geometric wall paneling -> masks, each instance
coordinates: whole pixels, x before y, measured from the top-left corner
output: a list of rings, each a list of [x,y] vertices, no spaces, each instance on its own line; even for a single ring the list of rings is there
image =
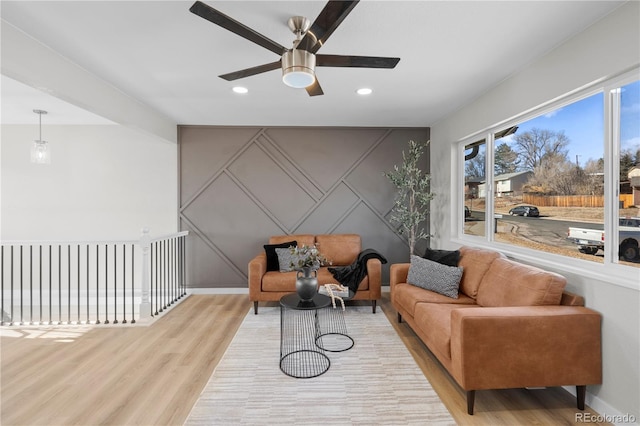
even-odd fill
[[[362,155],[373,144],[385,134],[386,129],[371,129],[291,128],[272,128],[265,133],[280,147],[290,155],[292,159],[313,179],[320,184],[323,189],[327,190],[334,185],[337,181]]]
[[[350,232],[362,235],[362,240],[363,248],[374,248],[386,257],[388,263],[383,267],[385,282],[388,282],[388,269],[391,263],[405,262],[409,261],[409,249],[405,239],[394,232],[392,226],[371,209],[366,203],[362,202],[332,231],[335,233],[345,233]]]
[[[232,157],[237,154],[239,148],[251,141],[259,134],[260,128],[244,128],[224,130],[224,128],[220,128],[220,137],[213,141],[209,139],[209,131],[207,126],[180,126],[178,135],[193,142],[180,146],[179,152],[180,156],[180,164],[189,167],[189,171],[181,176],[181,205],[197,193],[215,173],[219,172]]]
[[[259,147],[255,145],[250,147],[230,165],[227,169],[242,187],[252,194],[286,229],[291,229],[315,204],[315,200],[306,192],[305,188],[300,185],[278,164]]]
[[[319,183],[313,180],[310,175],[300,168],[298,162],[294,159],[263,132],[257,140],[258,146],[289,175],[290,179],[298,184],[302,188],[316,201],[323,196],[324,192]]]
[[[295,230],[295,233],[306,233],[317,234],[331,233],[331,229],[337,223],[360,202],[360,198],[343,183],[339,183],[332,191],[328,192],[324,198],[320,200],[317,206]]]
[[[426,141],[429,137],[429,130],[425,128],[422,134],[416,134],[415,129],[394,129],[385,138],[348,176],[347,180],[375,209],[383,214],[388,213],[394,205],[395,189],[384,175],[384,172],[391,171],[393,166],[402,162],[402,152],[407,150],[409,140]],[[421,158],[422,168],[427,174],[429,171],[429,162],[426,154]],[[379,173],[370,172],[379,168]]]
[[[364,248],[375,248],[385,255],[390,263],[406,260],[408,248],[405,238],[398,235],[388,218],[395,194],[394,189],[383,174],[399,162],[409,139],[424,140],[429,138],[429,128],[394,129],[384,128],[316,128],[307,127],[281,128],[186,126],[179,129],[181,205],[180,209],[181,229],[192,230],[188,285],[194,287],[247,287],[247,264],[262,248],[270,235],[301,233],[356,233],[361,235]],[[383,282],[388,283],[388,264],[383,267]]]
[[[190,288],[210,288],[213,276],[217,281],[229,283],[229,287],[239,287],[246,282],[246,274],[239,273],[236,268],[231,266],[224,258],[220,256],[219,251],[207,244],[206,239],[204,239],[183,221],[181,221],[182,229],[190,232],[186,245],[187,255],[187,269],[189,273],[188,283]]]
[[[285,233],[284,229],[276,224],[273,219],[266,215],[258,201],[254,199],[235,182],[226,172],[219,175],[182,213],[183,218],[188,221],[207,242],[211,247],[215,247],[239,270],[242,275],[246,275],[246,266],[248,262],[255,254],[251,255],[255,250],[251,242],[237,236],[245,234],[254,235],[269,232],[275,234]]]

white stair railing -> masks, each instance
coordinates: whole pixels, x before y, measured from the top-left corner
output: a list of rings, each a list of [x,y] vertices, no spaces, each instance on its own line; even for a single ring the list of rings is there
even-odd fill
[[[159,314],[186,295],[186,238],[189,232],[182,232],[158,238],[150,238],[148,229],[144,229],[140,240],[118,241],[10,241],[0,243],[0,299],[1,326],[77,324],[124,324],[147,320]]]

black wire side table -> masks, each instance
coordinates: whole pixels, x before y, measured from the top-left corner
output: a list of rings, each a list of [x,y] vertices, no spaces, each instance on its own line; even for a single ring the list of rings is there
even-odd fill
[[[302,301],[296,293],[283,296],[280,300],[281,320],[280,366],[283,373],[295,378],[312,378],[323,374],[330,368],[330,361],[324,352],[322,342],[322,328],[319,321],[320,319],[319,312],[331,306],[331,298],[321,294],[316,294],[311,301]]]
[[[343,352],[349,350],[354,346],[354,339],[348,335],[346,324],[344,316],[343,306],[336,298],[335,307],[329,307],[318,311],[319,323],[320,328],[319,333],[319,337],[316,341],[316,345],[328,352]],[[354,297],[355,293],[349,289],[349,297],[342,297],[343,301],[347,301]]]

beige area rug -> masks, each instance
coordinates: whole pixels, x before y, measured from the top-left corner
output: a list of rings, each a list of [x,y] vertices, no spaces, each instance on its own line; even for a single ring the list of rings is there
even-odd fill
[[[353,348],[344,352],[327,352],[331,365],[326,373],[315,378],[298,379],[287,376],[279,369],[280,337],[280,309],[276,307],[261,307],[258,315],[249,312],[222,359],[189,415],[185,425],[352,425],[456,425],[453,419],[382,312],[373,315],[369,306],[356,307],[348,306],[344,316],[349,334],[355,341]]]

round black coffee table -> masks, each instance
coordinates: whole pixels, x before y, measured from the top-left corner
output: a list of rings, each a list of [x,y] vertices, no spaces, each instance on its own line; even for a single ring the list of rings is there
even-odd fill
[[[325,373],[330,368],[330,361],[322,348],[322,329],[319,322],[319,312],[331,305],[330,297],[320,294],[316,294],[311,301],[302,301],[296,293],[283,296],[280,300],[281,318],[280,368],[287,375],[297,378],[313,378]]]

